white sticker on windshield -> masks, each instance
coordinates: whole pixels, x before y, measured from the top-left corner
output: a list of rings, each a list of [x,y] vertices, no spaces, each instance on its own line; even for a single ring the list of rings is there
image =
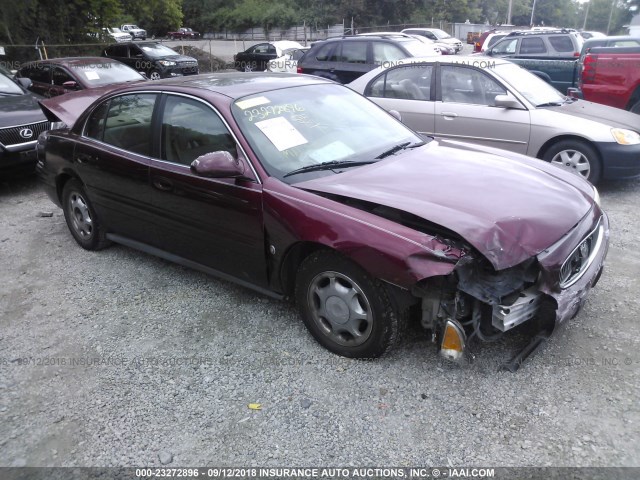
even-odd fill
[[[308,154],[310,158],[319,163],[330,161],[336,161],[353,155],[355,151],[341,141],[335,141]]]
[[[251,98],[253,99],[244,100],[236,102],[236,105],[243,110],[257,106],[267,104],[271,101],[265,97],[261,96],[262,97]]]
[[[285,117],[278,117],[254,123],[279,151],[283,151],[309,142]]]
[[[87,79],[90,80],[99,80],[100,78],[97,72],[93,71],[85,71],[84,73]]]

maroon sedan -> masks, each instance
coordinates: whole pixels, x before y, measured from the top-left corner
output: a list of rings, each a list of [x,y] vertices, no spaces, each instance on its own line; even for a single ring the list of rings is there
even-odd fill
[[[71,128],[48,132],[39,138],[38,172],[52,201],[61,206],[73,238],[85,249],[98,250],[114,241],[221,277],[275,297],[294,297],[308,330],[324,346],[337,354],[358,358],[377,357],[392,348],[410,317],[418,319],[447,359],[463,360],[470,341],[491,340],[525,323],[535,335],[511,366],[516,365],[541,343],[558,324],[575,316],[601,274],[608,246],[609,226],[594,187],[579,177],[541,161],[503,151],[453,142],[422,138],[368,100],[340,85],[315,77],[281,74],[223,74],[166,80],[143,85],[82,92],[41,102],[49,119],[64,122]]]
[[[33,92],[46,97],[52,97],[79,90],[93,88],[111,84],[126,83],[146,80],[146,78],[135,70],[124,64],[115,60],[99,57],[78,57],[76,58],[61,58],[31,62],[23,65],[17,73],[17,77],[27,78],[31,80],[33,84],[28,88]]]

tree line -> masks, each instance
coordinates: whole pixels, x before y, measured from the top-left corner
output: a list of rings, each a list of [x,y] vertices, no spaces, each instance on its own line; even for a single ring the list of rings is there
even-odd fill
[[[466,22],[498,25],[507,23],[509,0],[142,0],[0,0],[0,45],[33,44],[38,38],[49,43],[81,43],[108,26],[118,26],[125,23],[135,23],[147,30],[149,35],[164,36],[167,32],[185,25],[201,32],[240,32],[252,27],[283,28],[304,23],[312,28],[324,28],[328,25],[345,22],[348,26],[353,22],[356,28],[406,24],[429,24],[443,22]],[[533,24],[587,29],[613,33],[626,33],[623,27],[639,9],[640,0],[591,0],[587,3],[571,0],[536,0],[533,15]],[[528,26],[532,19],[533,0],[511,0],[511,24]]]

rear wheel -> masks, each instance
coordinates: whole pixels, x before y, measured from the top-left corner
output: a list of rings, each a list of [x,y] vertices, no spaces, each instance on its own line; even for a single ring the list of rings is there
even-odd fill
[[[161,78],[160,73],[156,70],[152,70],[149,75],[149,78],[152,80],[160,80]]]
[[[356,264],[334,252],[322,251],[311,255],[304,260],[297,273],[295,297],[305,325],[320,344],[334,353],[350,358],[374,358],[383,355],[396,343],[400,334],[404,318],[399,316],[390,299],[387,291],[380,281],[372,278]]]
[[[99,250],[105,247],[110,243],[106,238],[104,229],[100,223],[83,186],[78,180],[72,179],[65,184],[62,195],[62,202],[63,210],[66,222],[71,233],[74,238],[81,247],[88,250]]]
[[[588,180],[594,185],[600,180],[601,174],[601,165],[599,156],[595,149],[590,145],[583,141],[577,140],[561,140],[550,147],[544,154],[543,159],[557,166],[565,169]]]

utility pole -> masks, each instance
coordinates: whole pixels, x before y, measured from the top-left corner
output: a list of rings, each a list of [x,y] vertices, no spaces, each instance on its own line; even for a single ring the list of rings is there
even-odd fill
[[[586,3],[586,9],[582,30],[585,30],[586,28],[589,11],[590,1]]]
[[[606,33],[607,37],[609,35],[612,19],[614,8],[616,4],[616,0],[613,0],[611,6],[610,14],[607,27]]]
[[[513,0],[509,0],[508,6],[507,19],[507,24],[510,25],[511,25],[512,10]]]
[[[536,0],[533,0],[532,13],[531,12],[530,26],[533,27],[534,25],[534,17],[536,2]]]

